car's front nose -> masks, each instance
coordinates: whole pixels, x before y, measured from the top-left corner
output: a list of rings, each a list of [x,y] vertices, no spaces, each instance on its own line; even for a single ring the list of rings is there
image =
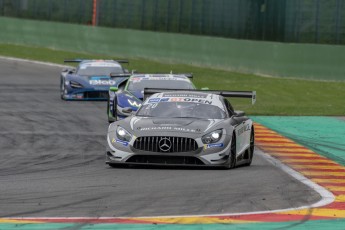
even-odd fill
[[[201,136],[194,138],[188,137],[188,135],[184,136],[180,133],[172,132],[165,132],[151,136],[141,136],[137,137],[133,135],[130,141],[124,141],[119,139],[115,131],[111,133],[108,133],[108,144],[106,158],[108,163],[142,164],[176,165],[216,166],[218,165],[222,165],[227,161],[230,150],[229,136],[225,134],[222,137],[217,143],[203,144]]]

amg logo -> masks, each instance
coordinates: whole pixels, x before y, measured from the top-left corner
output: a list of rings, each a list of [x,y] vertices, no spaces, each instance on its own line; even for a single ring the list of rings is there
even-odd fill
[[[112,80],[91,80],[89,81],[90,85],[115,85],[116,83],[116,81]]]

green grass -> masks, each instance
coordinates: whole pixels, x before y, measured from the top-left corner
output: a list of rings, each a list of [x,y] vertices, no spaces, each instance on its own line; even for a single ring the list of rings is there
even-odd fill
[[[129,69],[135,69],[141,72],[177,72],[192,72],[194,75],[194,83],[199,87],[208,87],[211,89],[234,90],[253,90],[257,91],[257,102],[253,107],[249,99],[230,99],[236,110],[243,110],[250,115],[336,115],[338,116],[345,115],[345,105],[344,101],[345,95],[345,82],[334,82],[316,81],[292,79],[263,77],[254,75],[237,73],[214,69],[204,68],[187,65],[161,63],[143,59],[130,59]],[[113,57],[63,51],[37,47],[33,47],[5,44],[0,44],[0,55],[29,59],[62,64],[64,59],[71,58],[92,58],[115,59],[124,57]]]

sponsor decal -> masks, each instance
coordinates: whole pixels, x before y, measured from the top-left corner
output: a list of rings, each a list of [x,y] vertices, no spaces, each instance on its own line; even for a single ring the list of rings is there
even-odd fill
[[[169,101],[169,98],[162,98],[161,97],[160,102],[165,102]]]
[[[123,145],[124,146],[128,146],[129,144],[129,142],[124,141],[117,139],[113,138],[111,142],[114,143],[119,143]]]
[[[203,99],[195,98],[184,98],[178,97],[177,97],[170,98],[170,101],[173,102],[192,102],[197,103],[210,104],[211,106],[212,102],[213,101]]]
[[[142,104],[135,101],[129,100],[128,98],[128,102],[131,106],[139,108],[141,105]]]
[[[149,99],[150,100],[146,103],[152,103],[165,102],[169,101],[169,98],[153,98]]]
[[[160,101],[160,98],[153,98],[149,99],[148,103],[156,103]]]
[[[217,143],[213,144],[204,144],[204,149],[215,148],[220,148],[224,147],[224,144],[222,143]]]
[[[187,93],[182,93],[184,94],[178,93],[164,93],[163,96],[166,97],[181,97],[196,98],[205,98],[208,96],[206,95],[202,95]]]
[[[116,83],[116,81],[112,80],[90,80],[89,83],[91,85],[115,85]]]
[[[152,98],[148,100],[147,104],[153,103],[164,102],[192,102],[197,103],[208,104],[212,105],[212,101],[210,100],[201,99],[197,98],[189,98],[177,97],[174,97],[170,98]]]
[[[249,124],[247,124],[245,125],[238,130],[237,133],[239,135],[243,134],[245,132],[250,130],[250,128]]]
[[[200,132],[200,129],[193,129],[181,127],[162,126],[157,126],[159,127],[143,127],[145,128],[140,127],[136,128],[141,131],[173,131],[184,132],[188,132],[193,133]]]

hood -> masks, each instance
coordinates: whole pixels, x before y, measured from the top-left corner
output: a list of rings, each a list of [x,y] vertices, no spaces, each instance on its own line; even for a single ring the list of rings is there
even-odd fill
[[[119,107],[124,108],[128,107],[132,108],[133,111],[135,111],[141,106],[142,102],[141,100],[140,100],[130,93],[125,91],[122,92],[117,94],[117,102]]]
[[[171,132],[180,133],[201,134],[207,132],[208,130],[212,131],[211,128],[222,120],[212,120],[192,118],[152,118],[132,117],[130,123],[130,127],[133,131],[139,135],[156,135],[160,132]]]

